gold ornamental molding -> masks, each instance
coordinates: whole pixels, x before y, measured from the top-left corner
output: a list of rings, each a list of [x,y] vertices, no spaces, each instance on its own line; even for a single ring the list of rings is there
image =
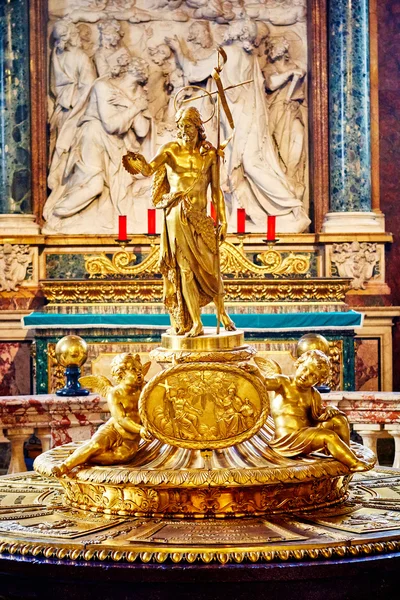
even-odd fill
[[[262,562],[278,562],[292,560],[326,560],[332,558],[340,559],[395,552],[400,550],[400,541],[396,540],[362,543],[349,546],[345,543],[332,545],[316,544],[294,549],[287,546],[283,548],[271,547],[266,550],[254,549],[243,551],[240,547],[227,550],[216,546],[213,550],[203,548],[171,549],[166,549],[161,546],[154,548],[154,544],[141,544],[139,548],[132,550],[126,549],[117,551],[114,547],[90,546],[85,548],[80,545],[65,546],[62,542],[55,540],[50,542],[9,539],[0,537],[0,554],[42,556],[46,558],[55,558],[59,560],[84,561],[102,561],[121,562],[163,563],[170,560],[176,564],[181,562],[190,564],[199,561],[205,564],[216,562],[220,564],[250,562],[255,563]]]
[[[344,303],[346,294],[350,289],[350,280],[338,278],[292,279],[239,278],[229,278],[224,280],[226,302],[332,303]],[[163,283],[161,279],[112,279],[94,279],[65,281],[57,280],[45,280],[41,282],[41,287],[45,297],[50,304],[74,305],[111,303],[115,304],[134,303],[161,303],[163,294]]]
[[[277,521],[259,517],[243,519],[183,519],[179,522],[159,518],[114,516],[93,513],[64,506],[65,491],[55,481],[31,472],[0,477],[0,492],[6,496],[1,505],[7,512],[0,516],[0,554],[12,556],[28,556],[81,563],[100,560],[110,563],[162,563],[170,561],[176,564],[209,563],[219,564],[252,562],[257,563],[310,560],[349,559],[370,555],[396,552],[400,550],[398,523],[400,504],[399,494],[395,490],[400,483],[399,470],[377,468],[361,481],[350,483],[350,498],[345,504],[308,513],[301,518],[293,513]],[[377,525],[379,519],[387,521],[384,530]]]
[[[221,264],[221,272],[227,276],[250,278],[269,276],[278,277],[308,275],[310,268],[311,254],[307,253],[297,254],[290,252],[288,256],[283,257],[283,253],[271,248],[256,255],[261,265],[255,264],[247,258],[242,248],[225,241],[221,246],[220,254]],[[97,256],[89,255],[85,256],[85,268],[90,278],[106,278],[119,276],[130,277],[147,277],[161,274],[158,267],[159,257],[159,245],[152,244],[149,253],[142,262],[136,263],[137,258],[135,254],[126,250],[116,251],[111,258],[104,252]]]
[[[343,389],[343,340],[330,340],[329,343],[329,357],[331,360],[331,368],[329,380],[327,382],[328,386],[333,390],[338,390]]]

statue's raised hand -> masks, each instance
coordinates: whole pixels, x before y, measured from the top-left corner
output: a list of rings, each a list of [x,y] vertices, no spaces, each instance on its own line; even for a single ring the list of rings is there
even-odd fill
[[[139,174],[147,175],[148,168],[149,166],[145,158],[141,154],[133,152],[128,152],[128,154],[124,155],[122,159],[122,163],[124,167],[127,171],[133,175]]]

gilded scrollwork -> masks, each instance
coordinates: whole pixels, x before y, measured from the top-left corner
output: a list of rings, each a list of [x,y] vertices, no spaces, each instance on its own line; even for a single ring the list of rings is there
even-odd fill
[[[228,276],[239,278],[246,278],[265,277],[269,275],[277,276],[308,275],[310,268],[311,255],[308,253],[296,254],[292,252],[284,258],[282,252],[273,249],[269,249],[257,255],[257,259],[261,264],[255,264],[237,247],[226,240],[221,246],[220,252],[221,268],[221,273]],[[99,255],[85,255],[85,268],[90,278],[106,278],[118,276],[150,278],[161,273],[158,266],[159,260],[159,246],[153,244],[149,253],[142,262],[136,263],[137,256],[125,250],[119,250],[110,257],[104,252]]]
[[[48,387],[49,391],[54,392],[58,389],[64,388],[65,383],[65,373],[64,375],[65,368],[57,361],[55,349],[57,344],[50,342],[47,347],[48,364],[48,368],[49,378]]]
[[[329,356],[331,363],[331,368],[329,378],[326,384],[333,390],[338,390],[342,389],[343,379],[343,340],[330,340],[329,343]]]
[[[109,276],[148,277],[159,273],[158,265],[159,259],[159,247],[152,246],[150,252],[141,263],[136,264],[136,255],[126,250],[120,250],[114,253],[110,259],[108,255],[103,252],[99,255],[85,255],[85,268],[90,278],[104,278]]]

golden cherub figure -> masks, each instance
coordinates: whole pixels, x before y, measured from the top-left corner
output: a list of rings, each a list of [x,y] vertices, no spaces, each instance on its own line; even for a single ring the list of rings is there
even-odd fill
[[[309,454],[316,451],[324,451],[353,471],[363,471],[373,466],[359,459],[350,447],[350,429],[346,415],[334,406],[323,408],[320,394],[314,386],[328,378],[330,370],[330,360],[321,350],[308,350],[295,362],[296,370],[294,378],[281,374],[279,368],[274,370],[271,366],[272,361],[259,358],[255,359],[263,374],[266,387],[270,391],[275,392],[270,399],[270,410],[275,426],[275,437],[269,444],[271,448],[282,456],[291,457]]]
[[[80,382],[85,386],[99,393],[106,398],[111,415],[110,419],[98,429],[91,439],[79,447],[64,461],[58,466],[53,467],[52,472],[58,476],[68,472],[76,466],[89,462],[101,465],[109,465],[129,462],[136,455],[141,437],[147,440],[151,438],[141,425],[138,410],[138,402],[140,394],[145,382],[144,377],[152,364],[148,362],[143,365],[138,354],[124,353],[116,356],[111,363],[111,374],[118,384],[114,386],[107,377],[91,375],[80,378]]]

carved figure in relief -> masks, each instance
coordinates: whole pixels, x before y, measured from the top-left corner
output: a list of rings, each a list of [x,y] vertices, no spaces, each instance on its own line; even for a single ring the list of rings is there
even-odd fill
[[[376,267],[379,265],[379,256],[376,243],[364,242],[357,242],[347,243],[333,243],[331,259],[332,264],[336,266],[340,277],[349,277],[352,279],[351,286],[354,289],[365,289],[369,280],[374,277]]]
[[[172,10],[180,8],[184,1],[185,0],[148,0],[148,6],[149,10],[155,10],[165,8]]]
[[[193,406],[187,396],[187,389],[183,388],[178,388],[175,393],[172,393],[166,380],[166,384],[160,384],[166,388],[165,405],[165,409],[164,413],[169,415],[170,421],[174,435],[177,435],[183,439],[196,439],[201,438],[199,417],[203,414],[201,410]]]
[[[248,17],[254,19],[258,19],[269,22],[274,25],[291,25],[296,23],[305,21],[307,14],[307,0],[260,0],[257,2],[252,2],[246,3],[245,10]]]
[[[108,59],[112,69],[112,74],[98,79],[92,87],[86,108],[82,109],[79,115],[77,130],[64,130],[62,142],[65,148],[70,150],[64,154],[69,158],[58,167],[62,172],[63,185],[59,185],[48,198],[43,214],[47,222],[47,227],[54,231],[74,230],[75,233],[89,233],[93,231],[94,224],[92,219],[96,220],[98,233],[112,230],[118,212],[128,212],[130,207],[127,203],[132,201],[130,190],[131,181],[121,164],[122,157],[127,150],[133,150],[140,147],[138,137],[142,145],[150,131],[150,116],[147,112],[148,100],[143,84],[146,83],[148,74],[146,64],[142,59],[134,59],[125,67],[126,48],[122,48]]]
[[[172,51],[167,44],[161,44],[155,47],[149,47],[148,52],[152,62],[157,66],[149,70],[148,92],[149,104],[149,111],[158,123],[158,134],[162,133],[162,123],[167,123],[174,124],[174,108],[173,97],[174,93],[184,85],[183,72],[176,65]]]
[[[140,394],[145,382],[144,377],[152,364],[148,362],[142,365],[139,355],[125,353],[116,356],[111,363],[111,374],[118,384],[114,386],[105,376],[85,376],[80,379],[82,385],[86,386],[103,395],[107,400],[111,418],[97,430],[90,440],[80,446],[64,461],[53,469],[54,475],[61,475],[68,472],[76,466],[89,462],[104,465],[120,464],[128,462],[136,455],[141,437],[149,440],[149,435],[141,425],[138,410],[138,402]]]
[[[69,118],[74,107],[85,101],[91,86],[96,78],[96,73],[92,61],[81,48],[81,42],[78,29],[73,23],[61,20],[55,23],[52,34],[54,43],[54,47],[51,58],[50,77],[50,91],[54,101],[54,108],[50,120],[50,137],[49,158],[52,159],[58,137],[66,120]]]
[[[21,284],[25,279],[28,267],[32,262],[32,254],[29,246],[23,245],[13,245],[6,243],[0,247],[0,291],[16,291]]]
[[[232,21],[225,33],[224,49],[228,57],[226,65],[221,74],[221,80],[224,88],[234,85],[238,81],[253,81],[243,87],[228,90],[226,94],[235,124],[235,134],[232,143],[228,145],[225,152],[227,177],[221,183],[231,202],[231,215],[235,219],[237,206],[243,206],[250,221],[249,230],[259,231],[265,228],[266,214],[277,215],[277,231],[301,232],[305,230],[310,222],[302,203],[279,162],[268,126],[268,109],[264,89],[264,80],[256,53],[254,54],[256,39],[259,43],[257,24],[251,20]],[[189,56],[184,54],[182,44],[168,38],[167,41],[174,51],[186,78],[191,83],[197,83],[209,79],[217,60],[214,52],[209,57],[195,61]],[[225,132],[230,131],[223,114],[221,118],[222,127]]]
[[[272,375],[270,370],[264,370],[265,384],[268,391],[275,392],[270,400],[270,408],[275,427],[275,438],[269,442],[269,446],[276,452],[285,457],[294,457],[318,451],[324,451],[346,466],[352,471],[362,471],[369,467],[367,463],[357,457],[350,447],[350,430],[346,416],[337,407],[329,406],[323,409],[320,394],[314,387],[328,378],[330,369],[330,362],[328,357],[319,350],[308,350],[295,362],[296,370],[294,377],[278,374]],[[264,360],[255,358],[256,362],[263,372]]]
[[[289,42],[283,37],[270,38],[266,51],[268,61],[263,71],[269,102],[269,130],[273,139],[278,157],[282,168],[299,197],[302,197],[305,188],[304,177],[306,157],[305,144],[305,123],[306,109],[304,105],[305,99],[304,79],[307,72],[295,63],[289,55]]]
[[[218,433],[223,437],[227,437],[239,434],[246,429],[249,429],[253,424],[255,420],[256,414],[255,408],[248,398],[241,399],[237,392],[237,386],[232,383],[228,389],[228,394],[222,398],[215,397],[215,411]]]
[[[218,184],[219,176],[216,149],[207,141],[200,113],[193,107],[179,110],[176,116],[177,139],[164,145],[153,160],[149,162],[140,154],[130,153],[124,157],[125,168],[132,174],[154,175],[152,194],[154,206],[164,210],[164,225],[160,243],[160,269],[164,279],[164,303],[170,315],[173,333],[192,337],[202,335],[201,308],[213,300],[218,307],[221,320],[226,330],[235,330],[234,325],[225,310],[223,299],[223,284],[219,273],[217,245],[225,239],[227,228],[224,199]],[[212,202],[217,206],[221,225],[217,235],[212,218],[207,215],[207,188],[211,189]]]
[[[93,40],[92,31],[89,25],[85,23],[82,23],[77,25],[78,30],[81,42],[81,47],[90,58],[92,58],[95,50],[95,44]]]
[[[113,20],[102,21],[98,24],[99,36],[99,49],[96,51],[94,59],[97,71],[100,77],[107,74],[111,73],[111,66],[107,60],[122,46],[123,31],[122,33],[120,22]]]
[[[215,20],[219,23],[225,23],[235,18],[235,12],[232,11],[233,3],[225,0],[186,0],[187,7],[195,9],[193,16],[197,19],[204,19]]]

